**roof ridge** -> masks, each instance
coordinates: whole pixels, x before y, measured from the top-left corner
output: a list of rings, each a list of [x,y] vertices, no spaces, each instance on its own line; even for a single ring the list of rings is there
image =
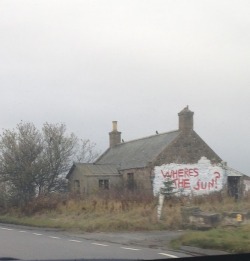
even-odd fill
[[[170,131],[162,133],[152,135],[136,139],[131,140],[117,144],[115,147],[117,147],[124,144],[134,142],[140,140],[147,139],[153,137],[161,136],[167,134],[173,133],[175,132],[179,132],[179,130],[174,130]]]
[[[76,162],[73,164],[78,165],[91,165],[98,166],[103,165],[116,166],[116,164],[109,163],[105,164],[97,163],[92,162],[92,163]]]

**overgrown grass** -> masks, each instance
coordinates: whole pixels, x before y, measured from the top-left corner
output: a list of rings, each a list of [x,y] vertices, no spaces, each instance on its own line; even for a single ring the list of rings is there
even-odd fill
[[[214,229],[207,231],[189,231],[182,236],[178,239],[172,241],[170,245],[174,248],[178,248],[180,245],[193,246],[202,248],[223,250],[232,253],[250,253],[250,228],[249,224],[244,226],[235,228],[223,228]]]
[[[179,238],[171,242],[171,246],[174,248],[178,248],[183,245],[198,247],[202,248],[223,250],[232,253],[250,253],[250,224],[247,224],[236,227],[220,227],[206,231],[186,231],[186,233]],[[188,206],[194,206],[199,207],[202,211],[212,213],[217,213],[222,214],[225,212],[242,212],[249,213],[250,209],[250,204],[249,195],[242,199],[237,201],[233,198],[223,195],[220,193],[215,193],[207,196],[203,196],[195,197],[192,200],[188,199]]]
[[[13,224],[22,225],[39,227],[54,228],[63,228],[63,226],[61,222],[58,223],[56,220],[51,220],[46,217],[47,218],[33,216],[33,217],[22,216],[13,214],[6,214],[0,216],[0,222],[2,223]]]
[[[134,197],[130,195],[127,199],[123,197],[116,199],[107,196],[101,197],[93,197],[85,199],[71,198],[61,200],[57,198],[43,198],[37,199],[30,203],[22,209],[17,208],[13,208],[4,214],[0,215],[0,222],[11,223],[43,227],[52,227],[70,230],[86,231],[90,232],[95,231],[127,231],[150,230],[173,229],[178,228],[181,222],[180,217],[180,204],[174,207],[164,206],[164,213],[169,213],[159,222],[157,218],[157,200],[152,197],[138,197],[138,195]]]
[[[123,195],[121,193],[118,195],[105,195],[86,198],[72,197],[64,197],[57,195],[36,199],[22,208],[12,208],[8,210],[0,215],[0,222],[42,227],[55,228],[66,230],[93,232],[94,231],[102,232],[111,231],[128,231],[151,230],[171,230],[182,229],[181,207],[185,206],[195,206],[206,212],[224,213],[224,211],[231,212],[238,211],[249,212],[250,208],[250,202],[249,198],[236,202],[234,199],[223,196],[219,193],[206,196],[197,197],[166,200],[163,209],[161,221],[157,220],[157,199],[146,195],[135,194]],[[235,253],[250,252],[250,224],[238,227],[232,228],[219,228],[208,231],[189,231],[180,238],[172,242],[172,247],[177,247],[181,245],[187,245],[208,248],[219,249]]]

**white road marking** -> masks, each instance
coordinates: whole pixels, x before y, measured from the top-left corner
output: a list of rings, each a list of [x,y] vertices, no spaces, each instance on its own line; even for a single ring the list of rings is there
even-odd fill
[[[31,234],[39,236],[43,235],[44,234],[37,233],[33,233]]]
[[[91,243],[94,245],[107,247],[108,245],[97,243]]]
[[[83,241],[75,240],[69,240],[70,242],[74,242],[81,243]]]
[[[61,239],[61,238],[53,236],[49,236],[49,238],[56,239]]]
[[[158,254],[166,256],[173,258],[179,258],[177,256],[165,253],[158,253]]]
[[[9,231],[13,230],[13,229],[1,227],[2,230],[9,230]]]
[[[166,256],[172,258],[178,258],[177,256],[165,253],[157,253],[160,255]],[[121,247],[122,249],[136,251],[140,250],[140,249],[125,247]],[[109,246],[104,244],[98,243],[91,243],[94,245],[106,247],[107,247]],[[14,230],[10,228],[0,227],[0,229],[5,230],[11,231]],[[71,239],[71,240],[68,241],[73,242],[82,243],[82,241],[76,240]],[[56,239],[62,239],[59,237],[53,236],[49,236],[49,238]],[[34,235],[41,236],[44,234],[36,233],[31,233]],[[20,231],[17,232],[23,233],[27,233],[27,231],[20,230]]]
[[[123,249],[136,251],[141,249],[130,248],[126,247],[121,247]]]

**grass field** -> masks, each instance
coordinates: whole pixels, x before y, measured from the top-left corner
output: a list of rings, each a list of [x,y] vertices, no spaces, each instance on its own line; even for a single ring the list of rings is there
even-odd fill
[[[207,231],[189,231],[179,238],[179,239],[172,241],[172,247],[177,248],[181,245],[185,245],[198,247],[202,248],[213,249],[223,250],[232,253],[250,253],[250,225],[246,225],[241,227],[231,227],[214,229]]]
[[[236,202],[231,198],[224,198],[217,195],[180,200],[175,199],[165,201],[161,220],[157,220],[157,199],[149,197],[142,197],[134,196],[126,198],[102,197],[94,197],[83,199],[73,198],[61,199],[57,197],[41,198],[35,200],[23,208],[13,208],[6,210],[0,214],[0,222],[41,227],[57,228],[81,233],[85,231],[90,232],[125,231],[172,230],[183,229],[182,225],[181,208],[184,206],[195,206],[206,212],[212,212],[221,213],[224,211],[250,211],[250,200],[248,199]],[[172,242],[172,247],[177,248],[181,245],[186,245],[204,248],[219,249],[234,253],[250,252],[250,225],[235,227],[221,227],[207,231],[188,231],[178,239]]]

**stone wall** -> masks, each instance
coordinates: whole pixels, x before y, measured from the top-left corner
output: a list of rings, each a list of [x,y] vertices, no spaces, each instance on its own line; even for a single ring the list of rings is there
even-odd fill
[[[159,166],[163,164],[167,164],[174,163],[178,164],[197,163],[199,159],[203,156],[210,160],[212,164],[216,163],[220,163],[222,161],[220,157],[203,141],[195,131],[188,132],[182,132],[175,141],[166,148],[155,160],[154,165]]]
[[[123,178],[124,185],[126,186],[126,185],[128,181],[128,175],[129,173],[133,173],[135,185],[136,185],[136,189],[141,190],[147,191],[148,193],[152,193],[153,189],[152,183],[153,181],[153,179],[151,175],[152,172],[150,167],[148,167],[146,168],[134,169],[130,169],[121,171]]]
[[[70,176],[69,179],[69,191],[74,192],[78,192],[81,194],[85,194],[89,195],[90,194],[95,193],[100,190],[99,185],[99,180],[109,180],[109,188],[111,189],[121,187],[123,183],[122,176],[123,175],[94,175],[86,173],[82,173],[79,169],[76,168]],[[78,180],[80,186],[79,191],[76,190],[75,183],[76,180]]]

